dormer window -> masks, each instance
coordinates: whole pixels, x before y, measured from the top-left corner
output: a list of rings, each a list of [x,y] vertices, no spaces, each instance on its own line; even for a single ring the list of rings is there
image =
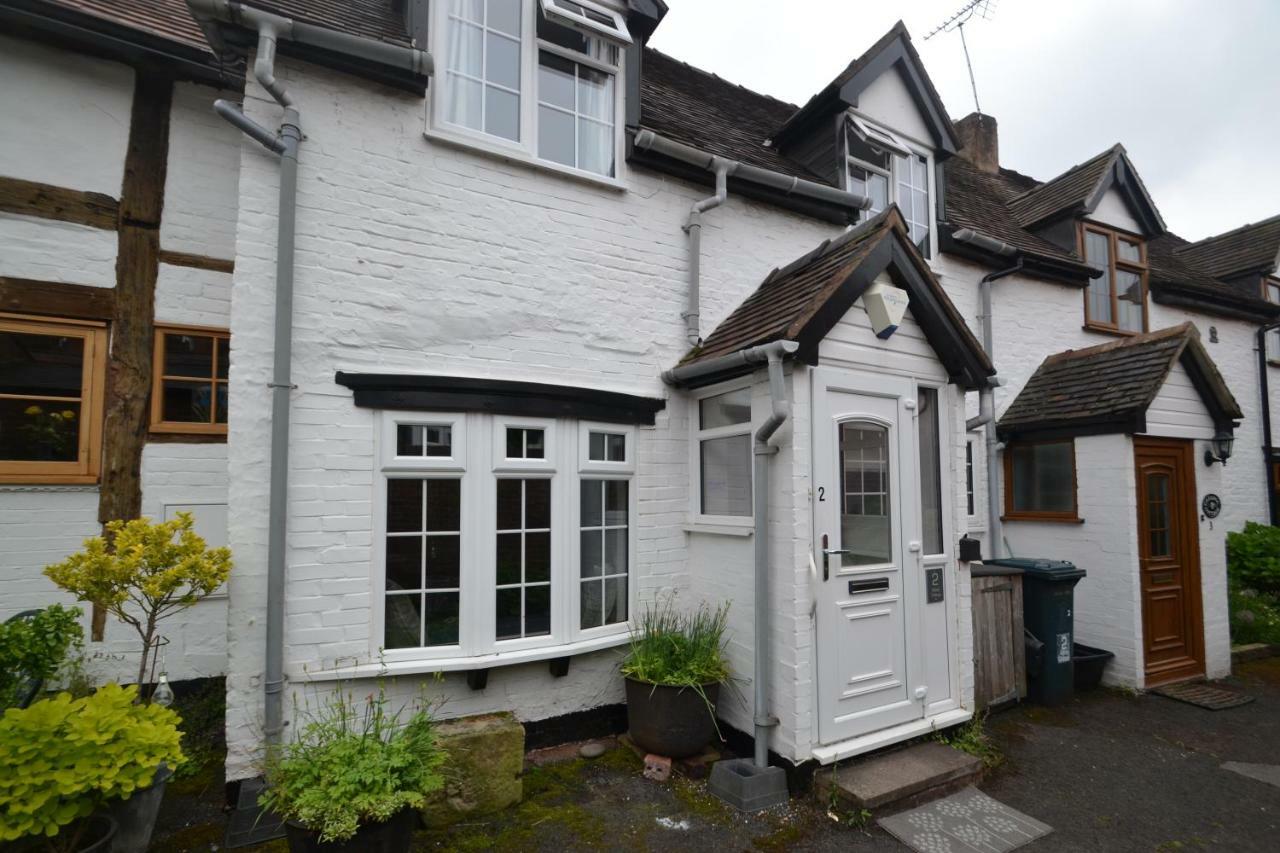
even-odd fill
[[[621,152],[619,80],[622,48],[632,42],[619,12],[588,0],[448,0],[437,4],[434,52],[444,60],[432,98],[429,135],[519,159],[534,161],[554,169],[593,178],[615,179]]]
[[[1141,238],[1091,223],[1085,223],[1081,229],[1082,254],[1088,264],[1103,270],[1103,276],[1090,280],[1085,296],[1085,324],[1087,328],[1123,334],[1132,334],[1144,332],[1147,326],[1146,294],[1147,290],[1147,267],[1145,246]]]
[[[930,202],[930,159],[926,152],[916,150],[900,137],[857,116],[850,116],[851,133],[847,134],[848,156],[847,189],[872,199],[872,206],[861,215],[863,220],[877,215],[892,202],[898,205],[908,225],[911,238],[926,257],[930,256],[930,235],[932,228],[932,210]]]

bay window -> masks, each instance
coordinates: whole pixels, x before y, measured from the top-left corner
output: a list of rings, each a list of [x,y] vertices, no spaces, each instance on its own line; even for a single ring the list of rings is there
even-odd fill
[[[1141,239],[1087,222],[1081,229],[1082,255],[1088,264],[1103,270],[1103,275],[1090,281],[1085,294],[1085,325],[1090,328],[1126,334],[1145,332],[1147,323],[1146,312],[1147,270],[1145,247]]]
[[[864,220],[880,213],[891,203],[897,204],[909,229],[910,238],[927,258],[931,255],[930,236],[932,225],[930,182],[930,157],[891,131],[876,125],[859,116],[851,115],[849,131],[846,135],[848,160],[847,175],[847,189],[871,199],[871,206],[860,215]]]
[[[473,413],[442,414],[383,411],[380,445],[381,484],[376,486],[378,529],[374,557],[375,583],[381,597],[372,644],[389,662],[477,657],[555,649],[597,637],[626,633],[632,611],[634,547],[634,429],[624,426],[587,423],[568,419],[520,418]]]
[[[101,456],[103,396],[107,350],[107,332],[104,324],[0,314],[0,483],[91,483],[97,480]]]
[[[606,5],[574,0],[443,0],[436,16],[437,51],[446,60],[432,107],[432,132],[447,139],[535,161],[578,174],[615,179],[620,152],[620,97],[621,50],[632,42],[620,14]]]

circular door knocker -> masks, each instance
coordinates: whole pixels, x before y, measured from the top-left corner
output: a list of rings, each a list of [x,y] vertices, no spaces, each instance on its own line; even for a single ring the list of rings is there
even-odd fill
[[[1212,519],[1217,517],[1221,510],[1221,501],[1218,495],[1210,493],[1205,495],[1202,501],[1202,511],[1205,517]]]

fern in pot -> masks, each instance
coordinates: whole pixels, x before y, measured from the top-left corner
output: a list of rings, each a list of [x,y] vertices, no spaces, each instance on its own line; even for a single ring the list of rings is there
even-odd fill
[[[663,605],[651,606],[642,614],[621,669],[626,681],[629,733],[634,742],[651,753],[674,758],[683,758],[700,753],[716,734],[715,707],[721,686],[730,676],[724,651],[728,604],[712,609],[704,604],[692,613],[677,611],[670,601]]]
[[[268,752],[265,769],[267,787],[259,802],[285,820],[291,853],[333,853],[361,851],[368,853],[398,853],[409,850],[418,812],[428,794],[442,787],[444,754],[435,737],[430,709],[419,702],[404,719],[406,708],[391,710],[384,688],[360,701],[340,691],[328,697],[317,711],[304,710],[298,715],[300,727],[295,739]]]

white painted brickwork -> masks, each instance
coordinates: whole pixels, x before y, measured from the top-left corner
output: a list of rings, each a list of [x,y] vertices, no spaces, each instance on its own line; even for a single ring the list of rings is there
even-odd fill
[[[228,273],[160,263],[155,298],[155,319],[157,323],[196,325],[229,328],[232,278]]]
[[[374,475],[372,413],[354,408],[349,391],[333,384],[334,370],[441,373],[575,384],[666,397],[658,375],[685,351],[680,309],[685,293],[687,250],[681,227],[692,202],[709,191],[647,174],[632,174],[624,194],[424,141],[422,100],[325,71],[282,63],[281,76],[300,104],[307,138],[300,157],[293,431],[291,458],[287,666],[291,672],[369,655],[370,498]],[[232,316],[236,354],[232,368],[231,463],[233,470],[267,471],[271,295],[276,207],[276,163],[248,143],[242,143],[240,209]],[[231,779],[251,774],[255,734],[260,728],[266,477],[235,478],[231,485],[231,539],[239,564],[231,588],[229,716]],[[732,197],[704,226],[704,325],[710,329],[776,266],[792,259],[839,229]],[[687,413],[674,399],[653,428],[638,431],[640,509],[636,574],[644,601],[664,590],[686,589]],[[523,719],[536,719],[598,705],[603,672],[575,662],[565,679],[551,681],[544,667],[527,666],[530,692],[507,701]],[[447,698],[446,713],[474,706],[468,690],[453,676],[431,690]],[[278,110],[250,83],[247,112],[274,127]],[[554,708],[537,697],[547,690],[559,694]]]
[[[234,258],[239,159],[239,132],[213,112],[211,104],[217,97],[237,101],[238,94],[192,83],[179,82],[174,87],[164,205],[160,236],[162,248],[228,260]]]
[[[0,275],[12,277],[106,288],[114,287],[118,235],[113,231],[76,224],[0,212]]]

